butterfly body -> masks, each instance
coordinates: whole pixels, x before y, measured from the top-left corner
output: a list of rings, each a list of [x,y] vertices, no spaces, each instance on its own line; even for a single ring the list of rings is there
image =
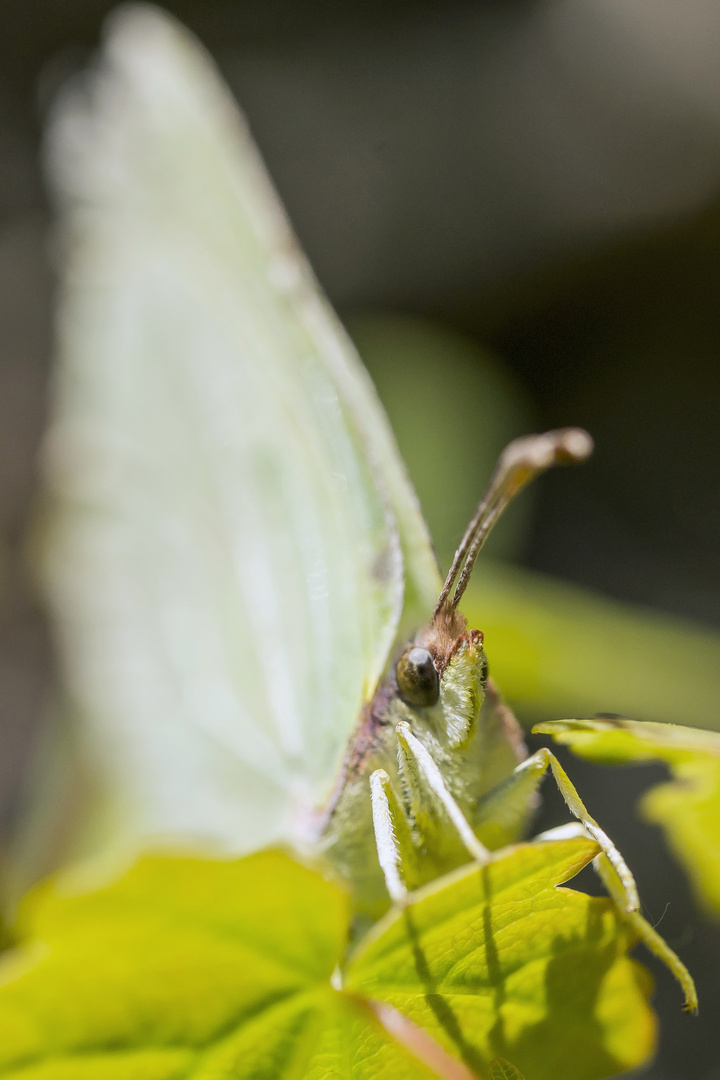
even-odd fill
[[[486,821],[483,829],[483,803],[489,793],[510,776],[527,754],[517,722],[502,704],[495,687],[487,678],[487,664],[482,631],[469,629],[458,611],[442,611],[395,656],[376,693],[364,710],[349,743],[336,788],[319,817],[315,845],[353,888],[358,909],[374,914],[388,904],[388,894],[375,849],[366,843],[374,825],[369,779],[378,772],[384,773],[397,796],[398,812],[403,816],[411,849],[405,853],[408,883],[415,888],[462,864],[470,857],[458,834],[450,827],[445,809],[428,799],[412,768],[408,768],[398,740],[398,725],[408,725],[413,736],[421,743],[439,769],[447,790],[481,840],[494,849],[517,838],[527,819],[528,793],[524,791],[503,824]],[[438,681],[437,699],[425,707],[405,700],[397,677],[404,657],[411,652],[428,653]]]

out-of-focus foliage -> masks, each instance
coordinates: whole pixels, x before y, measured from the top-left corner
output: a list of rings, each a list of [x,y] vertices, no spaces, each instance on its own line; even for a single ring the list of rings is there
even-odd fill
[[[490,1080],[524,1080],[521,1074],[512,1064],[501,1058],[496,1058],[490,1065]]]
[[[532,409],[521,388],[500,362],[471,339],[432,320],[396,315],[367,316],[350,319],[349,330],[378,390],[422,505],[441,564],[448,566],[500,453],[510,440],[533,430],[536,425]],[[529,522],[534,493],[532,488],[509,509],[488,542],[488,551],[511,558],[520,552]]]
[[[716,915],[720,914],[720,736],[712,732],[661,724],[639,723],[627,720],[599,720],[577,721],[568,720],[539,724],[535,730],[552,735],[555,739],[586,759],[607,764],[641,763],[661,761],[669,765],[672,781],[652,787],[643,798],[640,807],[642,815],[647,821],[663,826],[674,854],[689,873],[701,903]]]
[[[61,884],[46,886],[30,899],[24,914],[29,943],[4,960],[0,990],[0,1076],[15,1080],[79,1080],[99,1076],[113,1080],[176,1080],[192,1072],[193,1077],[321,1078],[416,1080],[433,1075],[458,1076],[445,1051],[483,1078],[500,1052],[537,1080],[590,1080],[639,1064],[653,1049],[654,1020],[646,1001],[649,984],[644,970],[626,955],[633,936],[611,901],[555,887],[571,878],[599,852],[592,840],[577,839],[518,846],[483,869],[469,866],[417,894],[406,910],[389,914],[345,961],[349,911],[344,893],[278,852],[265,852],[235,863],[185,858],[145,858],[113,885],[87,894]],[[437,1047],[402,1016],[422,1026],[439,1043]],[[419,1059],[432,1060],[434,1073]]]
[[[524,718],[532,719],[584,713],[613,712],[641,719],[661,720],[707,727],[720,726],[720,634],[684,621],[602,597],[592,591],[524,570],[488,561],[478,568],[464,600],[464,610],[471,623],[484,629],[491,673]]]
[[[660,229],[657,223],[548,267],[493,296],[471,325],[535,391],[545,424],[580,423],[591,431],[599,449],[589,469],[543,494],[542,523],[536,536],[541,552],[526,551],[534,563],[550,573],[568,574],[610,593],[720,625],[720,489],[718,485],[720,381],[720,305],[720,206],[715,195],[706,209]]]

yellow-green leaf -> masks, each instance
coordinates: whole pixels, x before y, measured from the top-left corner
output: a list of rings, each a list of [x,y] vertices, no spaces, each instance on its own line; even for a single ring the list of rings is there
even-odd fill
[[[502,1058],[497,1057],[490,1065],[490,1080],[525,1080],[521,1073],[509,1062]]]
[[[582,839],[518,845],[484,868],[468,867],[421,891],[407,910],[388,914],[355,953],[348,974],[348,985],[358,993],[388,1002],[434,1036],[449,1051],[457,1055],[478,1075],[487,1077],[491,1060],[505,1055],[534,1080],[591,1080],[639,1065],[652,1050],[655,1023],[646,1003],[648,983],[645,971],[627,956],[631,933],[611,901],[556,887],[577,874],[600,850],[591,840]]]
[[[534,730],[549,734],[586,759],[611,764],[662,761],[669,766],[673,779],[648,790],[641,803],[641,813],[646,820],[663,827],[674,854],[687,871],[701,902],[715,914],[720,914],[720,735],[713,732],[667,724],[645,723],[626,720],[575,720],[550,722],[538,725]]]
[[[67,894],[61,887],[47,887],[36,896],[24,919],[33,929],[33,941],[3,963],[0,990],[0,1077],[24,1080],[167,1080],[245,1077],[272,1080],[285,1076],[321,1078],[332,1065],[338,1076],[366,1076],[365,1060],[373,1061],[374,1075],[411,1080],[431,1075],[349,999],[331,988],[331,975],[346,945],[349,914],[344,893],[283,855],[269,851],[238,862],[172,858],[145,859],[107,889],[82,895]]]
[[[343,892],[279,852],[264,852],[234,863],[190,858],[145,858],[114,883],[93,892],[73,890],[67,879],[43,887],[30,898],[22,916],[27,943],[0,963],[0,1078],[6,1080],[311,1080],[425,1080],[475,1075],[489,1080],[491,1060],[505,1054],[535,1080],[591,1080],[640,1063],[652,1049],[655,1022],[646,1002],[648,983],[644,970],[626,957],[632,934],[610,902],[554,887],[574,875],[599,849],[590,841],[583,839],[508,848],[487,869],[466,868],[418,894],[405,912],[390,914],[346,960],[351,915]]]

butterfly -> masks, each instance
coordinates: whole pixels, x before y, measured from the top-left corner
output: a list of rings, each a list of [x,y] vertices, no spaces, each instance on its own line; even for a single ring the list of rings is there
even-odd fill
[[[488,676],[482,632],[467,626],[458,606],[482,544],[507,503],[533,476],[555,464],[585,460],[592,446],[588,434],[575,428],[517,440],[504,452],[443,585],[425,523],[375,390],[301,253],[237,107],[196,40],[158,10],[127,8],[112,19],[103,56],[91,77],[68,88],[56,109],[48,140],[49,170],[59,209],[63,267],[53,419],[45,448],[48,518],[43,568],[80,744],[103,797],[92,818],[100,845],[127,851],[169,838],[235,854],[283,843],[332,867],[351,886],[358,911],[374,917],[392,902],[403,904],[414,888],[473,858],[480,862],[523,833],[541,776],[550,767],[570,809],[602,849],[627,911],[639,906],[633,876],[548,749],[527,757],[519,727]]]

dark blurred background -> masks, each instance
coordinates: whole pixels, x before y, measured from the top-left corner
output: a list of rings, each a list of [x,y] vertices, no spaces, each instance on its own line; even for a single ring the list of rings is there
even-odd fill
[[[468,3],[385,0],[355,5],[307,0],[189,0],[166,5],[211,49],[241,103],[320,281],[352,329],[393,415],[406,456],[439,494],[424,501],[442,556],[446,559],[488,471],[474,440],[502,415],[507,431],[581,423],[597,438],[597,455],[585,470],[546,477],[510,546],[521,564],[720,630],[720,63],[720,6],[712,0],[524,0]],[[36,488],[36,453],[44,422],[51,349],[52,255],[39,151],[44,112],[61,82],[89,61],[110,3],[99,0],[29,0],[0,8],[0,708],[0,823],[7,838],[17,813],[19,783],[51,695],[52,668],[46,631],[26,568],[24,546]],[[710,988],[697,1021],[680,1015],[678,994],[665,975],[657,972],[664,1029],[660,1058],[641,1076],[658,1080],[709,1080],[720,1075],[716,1024],[720,939],[717,928],[692,909],[681,873],[667,858],[657,831],[629,822],[637,790],[663,775],[661,769],[609,773],[574,761],[570,767],[581,791],[633,865],[642,864],[641,890],[654,920],[671,899],[661,930]],[[441,509],[459,466],[447,446],[457,435],[463,463],[453,513]],[[549,794],[542,826],[565,818]],[[720,708],[706,725],[720,726]]]

